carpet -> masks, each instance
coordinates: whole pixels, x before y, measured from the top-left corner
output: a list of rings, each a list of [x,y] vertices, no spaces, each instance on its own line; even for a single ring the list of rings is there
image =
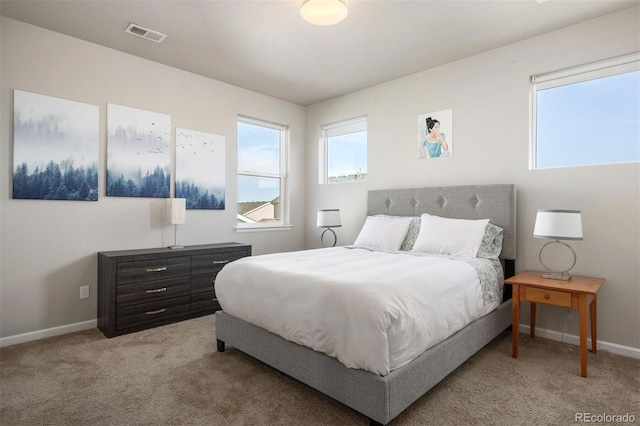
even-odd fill
[[[94,329],[12,346],[0,349],[0,424],[8,426],[34,425],[367,425],[366,417],[295,380],[228,346],[224,353],[217,353],[213,335],[214,315],[199,318],[109,339]],[[576,415],[593,420],[615,420],[620,418],[596,416],[632,415],[640,423],[640,361],[603,351],[588,354],[588,378],[580,378],[580,359],[577,347],[549,340],[521,335],[518,360],[511,357],[511,333],[507,331],[500,335],[392,421],[389,425],[559,425],[576,423]]]

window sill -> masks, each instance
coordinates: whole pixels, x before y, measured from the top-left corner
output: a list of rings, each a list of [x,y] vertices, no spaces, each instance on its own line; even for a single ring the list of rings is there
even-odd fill
[[[239,233],[252,232],[259,232],[282,231],[289,231],[294,227],[291,225],[287,225],[280,224],[276,225],[252,225],[238,226],[234,229]]]

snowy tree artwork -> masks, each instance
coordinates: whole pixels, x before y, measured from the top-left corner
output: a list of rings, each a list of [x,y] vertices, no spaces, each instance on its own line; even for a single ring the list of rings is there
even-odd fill
[[[112,104],[107,105],[107,121],[108,139],[107,152],[107,196],[170,198],[171,128],[171,116],[165,114]]]
[[[176,198],[186,198],[187,209],[225,210],[225,137],[213,134],[184,129],[176,128]]]
[[[14,142],[13,199],[20,199],[98,201],[99,117],[99,106],[92,105],[18,90],[14,90]]]

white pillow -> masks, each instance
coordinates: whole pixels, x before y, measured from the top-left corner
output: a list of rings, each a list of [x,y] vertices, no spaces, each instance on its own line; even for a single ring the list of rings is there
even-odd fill
[[[392,218],[372,216],[368,216],[354,244],[357,246],[363,246],[391,250],[399,250],[407,233],[411,221],[410,217]]]
[[[489,221],[488,219],[476,220],[452,219],[424,214],[421,217],[420,230],[412,251],[449,255],[466,258],[470,258],[475,257],[483,238],[486,225]]]

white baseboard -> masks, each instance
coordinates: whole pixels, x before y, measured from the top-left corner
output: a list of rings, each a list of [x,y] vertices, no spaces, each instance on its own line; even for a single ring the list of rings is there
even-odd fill
[[[640,349],[621,345],[604,341],[598,339],[598,345],[597,349],[637,359],[640,359]],[[535,327],[535,333],[536,337],[541,337],[556,341],[561,341],[568,344],[579,346],[579,336],[568,334],[563,334],[559,332]],[[530,330],[530,326],[528,325],[520,324],[520,333],[529,334]],[[587,347],[590,348],[591,340],[589,337],[588,340]]]
[[[97,328],[97,319],[71,324],[36,331],[0,338],[0,347],[5,347],[13,345],[42,339],[74,332],[95,328]]]
[[[97,319],[67,325],[10,336],[4,338],[0,338],[0,347],[5,347],[13,345],[42,339],[46,338],[88,329],[97,328]],[[598,349],[633,358],[640,359],[640,349],[612,343],[600,340],[598,343]],[[579,336],[568,334],[563,335],[559,332],[540,328],[536,328],[536,336],[579,346]],[[521,333],[528,334],[530,330],[530,325],[520,324],[520,329]],[[588,348],[591,340],[589,337],[588,342]]]

